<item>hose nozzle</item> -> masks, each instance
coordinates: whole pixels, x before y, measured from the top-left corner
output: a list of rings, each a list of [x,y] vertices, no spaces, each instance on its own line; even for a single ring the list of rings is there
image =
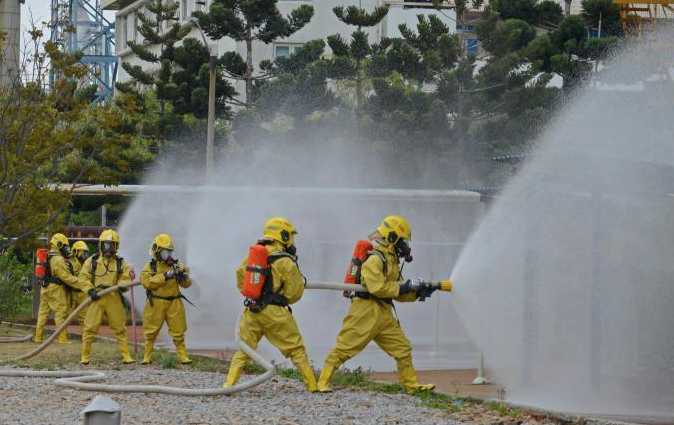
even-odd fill
[[[446,279],[446,280],[430,282],[430,286],[438,290],[439,290],[447,292],[451,292],[452,291],[452,287],[453,285],[451,280],[450,279]]]

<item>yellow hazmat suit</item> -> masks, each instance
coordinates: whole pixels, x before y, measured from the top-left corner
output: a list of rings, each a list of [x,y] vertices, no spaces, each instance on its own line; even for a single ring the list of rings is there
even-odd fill
[[[416,293],[399,295],[400,285],[393,283],[402,280],[398,266],[398,256],[393,242],[374,248],[386,259],[388,275],[384,276],[384,264],[379,255],[371,254],[364,263],[361,270],[361,283],[367,287],[369,294],[375,297],[366,298],[354,297],[349,312],[343,320],[343,325],[337,337],[336,345],[328,355],[318,382],[318,389],[322,392],[330,392],[329,381],[333,374],[342,364],[362,351],[370,341],[374,341],[379,347],[396,360],[400,381],[407,394],[419,390],[429,390],[434,388],[433,384],[422,385],[418,382],[412,363],[412,347],[394,314],[392,300],[403,302],[411,302],[416,300]]]
[[[145,353],[142,363],[147,364],[151,362],[155,339],[166,321],[169,334],[173,340],[179,360],[183,364],[191,363],[185,347],[185,336],[187,325],[184,306],[179,288],[189,288],[192,284],[190,279],[178,281],[176,276],[166,279],[165,272],[173,271],[173,267],[165,262],[153,260],[156,269],[152,270],[152,263],[146,263],[140,275],[141,284],[148,291],[148,296],[143,313],[143,325],[145,341]],[[190,272],[188,268],[183,268],[185,273]]]
[[[40,294],[40,302],[35,337],[35,342],[42,343],[44,338],[44,327],[50,313],[53,311],[55,324],[58,327],[64,322],[68,315],[68,296],[65,284],[77,290],[88,289],[86,283],[81,281],[73,272],[70,265],[67,260],[63,258],[59,252],[52,249],[49,254],[50,271],[53,279],[59,281],[50,283],[47,287],[42,287]],[[58,338],[58,343],[67,343],[67,332],[62,332]]]
[[[67,291],[69,300],[68,301],[68,306],[67,317],[80,305],[87,300],[88,296],[82,289],[74,289],[74,288]],[[74,254],[69,260],[72,266],[74,275],[79,276],[82,267],[82,263]],[[88,307],[79,312],[77,317],[80,327],[84,330],[84,323]]]
[[[290,311],[283,306],[270,304],[258,312],[251,311],[248,307],[244,308],[239,329],[240,338],[253,349],[257,349],[260,339],[265,336],[271,344],[278,348],[284,357],[290,358],[303,378],[307,391],[313,392],[317,390],[315,376],[310,364],[303,341],[296,322]],[[281,294],[287,301],[288,305],[293,304],[301,299],[305,284],[304,278],[296,264],[290,257],[282,257],[271,264],[271,277],[273,281],[273,291]],[[238,380],[246,364],[251,358],[239,349],[232,359],[225,387],[233,386]],[[285,247],[282,241],[272,241],[268,239],[270,243],[266,245],[269,254],[284,252],[292,244],[292,239],[285,241],[290,244]],[[247,256],[242,262],[236,273],[237,286],[241,292],[243,287],[248,261]],[[274,219],[267,223],[267,228]],[[265,231],[265,236],[270,235]]]
[[[81,363],[86,364],[90,363],[91,345],[102,323],[105,314],[110,328],[118,342],[118,347],[125,364],[134,362],[127,344],[126,321],[126,314],[120,293],[114,291],[92,302],[87,311],[82,339],[82,348]],[[92,286],[98,291],[114,286],[132,282],[129,267],[124,259],[120,259],[121,267],[118,271],[118,257],[114,254],[108,258],[100,252],[84,261],[79,277],[86,282],[91,282]],[[96,267],[92,270],[92,260],[96,260]]]

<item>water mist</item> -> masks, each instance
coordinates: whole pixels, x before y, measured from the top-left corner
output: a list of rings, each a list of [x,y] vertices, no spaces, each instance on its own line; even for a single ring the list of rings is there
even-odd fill
[[[198,308],[186,305],[188,319],[187,348],[219,349],[234,348],[234,326],[243,307],[243,299],[235,284],[235,271],[251,245],[262,236],[262,228],[268,218],[281,215],[291,220],[298,230],[297,242],[300,268],[309,280],[342,281],[356,241],[367,237],[386,215],[402,214],[410,221],[413,231],[412,247],[415,260],[405,266],[404,276],[436,279],[447,278],[466,238],[471,233],[483,207],[476,193],[461,191],[425,191],[389,190],[399,184],[401,169],[385,165],[379,155],[366,146],[341,139],[338,128],[328,138],[323,135],[281,146],[260,142],[256,150],[223,156],[210,185],[187,188],[160,186],[161,193],[145,193],[137,197],[127,211],[120,229],[122,253],[139,268],[148,260],[151,241],[160,232],[170,233],[176,245],[176,254],[191,267],[195,284],[183,292]],[[449,294],[439,292],[424,303],[407,303],[398,307],[400,321],[413,345],[415,364],[420,368],[474,367],[475,350],[454,309]],[[320,368],[326,355],[333,345],[349,304],[340,291],[308,291],[292,309],[314,365]],[[394,370],[396,363],[372,343],[363,353],[347,363],[347,367],[361,366],[378,370]],[[180,184],[184,177],[178,178],[167,165],[148,178],[147,185]],[[429,152],[403,150],[393,153],[412,166],[423,163]],[[263,342],[260,347],[263,356],[285,364],[278,351]],[[415,168],[415,174],[421,181],[424,168]],[[203,172],[202,167],[195,167],[193,178]],[[145,297],[137,293],[137,301],[141,306]],[[436,175],[435,187],[443,186]],[[365,189],[377,186],[390,189]]]
[[[507,401],[564,411],[674,418],[674,203],[674,73],[671,48],[666,42],[650,41],[625,50],[607,65],[605,70],[573,100],[541,137],[541,142],[486,215],[485,220],[469,240],[452,274],[455,282],[453,301],[475,342],[482,348],[491,378],[504,388]]]

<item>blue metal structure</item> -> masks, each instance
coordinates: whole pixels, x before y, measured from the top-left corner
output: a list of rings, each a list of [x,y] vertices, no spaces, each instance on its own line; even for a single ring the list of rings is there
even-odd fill
[[[83,52],[80,62],[86,65],[89,71],[87,78],[79,83],[82,88],[94,84],[97,88],[91,102],[101,102],[110,99],[114,92],[114,86],[118,65],[118,60],[115,54],[114,23],[104,17],[99,0],[51,0],[52,8],[52,30],[50,39],[64,46],[67,53]]]

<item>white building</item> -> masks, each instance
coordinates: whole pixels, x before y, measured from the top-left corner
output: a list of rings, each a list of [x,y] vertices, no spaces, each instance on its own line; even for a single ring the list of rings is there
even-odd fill
[[[278,6],[282,14],[286,15],[294,9],[305,3],[314,6],[314,15],[311,21],[301,30],[289,37],[270,44],[256,42],[253,47],[253,63],[257,65],[262,60],[288,55],[300,46],[308,41],[319,38],[324,39],[331,34],[339,34],[348,40],[355,27],[346,25],[337,20],[332,10],[335,6],[357,5],[369,11],[378,6],[385,5],[389,6],[389,13],[382,23],[375,27],[365,29],[371,42],[377,42],[383,37],[399,37],[398,24],[407,23],[411,28],[416,28],[417,14],[436,14],[454,31],[456,27],[454,11],[447,9],[441,13],[429,7],[432,1],[381,0],[280,0]],[[122,61],[143,66],[148,64],[138,60],[128,47],[129,39],[140,43],[142,36],[136,31],[140,23],[136,15],[144,12],[144,5],[149,0],[101,0],[101,6],[107,10],[116,10],[116,53]],[[179,14],[181,24],[189,25],[189,17],[194,10],[207,11],[212,0],[178,0],[180,4]],[[219,56],[227,51],[238,51],[241,56],[245,58],[245,44],[229,38],[225,38],[217,41]],[[129,77],[120,66],[118,74],[118,81],[128,81]],[[195,28],[189,36],[201,40],[201,36]]]

